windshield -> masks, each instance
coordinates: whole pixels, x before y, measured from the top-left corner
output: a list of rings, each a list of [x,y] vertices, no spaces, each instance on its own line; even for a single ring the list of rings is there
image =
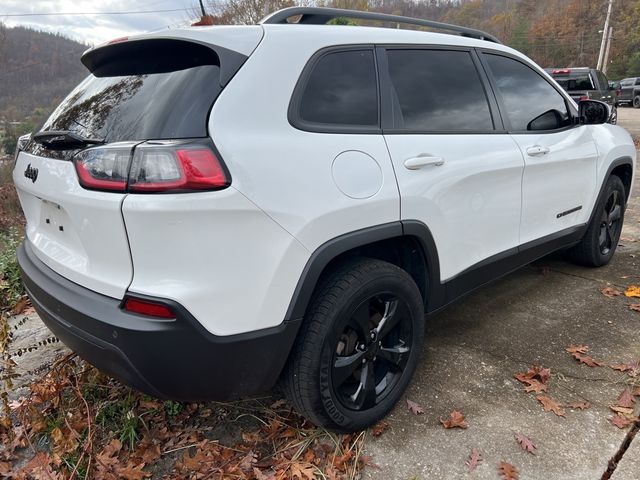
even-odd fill
[[[177,71],[137,75],[103,77],[89,76],[68,95],[43,125],[42,130],[69,130],[88,138],[102,139],[106,142],[157,139],[173,139],[203,137],[207,136],[207,123],[208,113],[220,91],[220,67],[216,65],[202,65]]]
[[[591,77],[588,73],[583,75],[577,76],[556,75],[552,75],[553,77],[560,86],[567,91],[578,90],[595,90]]]

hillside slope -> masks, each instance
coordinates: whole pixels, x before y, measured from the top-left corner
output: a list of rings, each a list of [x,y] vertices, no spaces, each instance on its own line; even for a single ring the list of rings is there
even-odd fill
[[[0,121],[21,121],[28,117],[38,121],[60,102],[78,82],[87,75],[86,69],[80,62],[80,56],[87,46],[55,34],[41,32],[19,27],[11,28],[4,28],[0,24]]]

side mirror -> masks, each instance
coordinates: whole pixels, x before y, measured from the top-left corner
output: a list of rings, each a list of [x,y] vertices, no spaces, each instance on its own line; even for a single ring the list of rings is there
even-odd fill
[[[589,125],[600,124],[604,124],[609,120],[611,113],[609,106],[606,103],[594,100],[583,100],[579,102],[579,113],[580,123]]]
[[[532,120],[527,126],[527,131],[536,131],[553,130],[561,128],[563,120],[562,116],[560,112],[554,109],[545,112],[540,115]]]

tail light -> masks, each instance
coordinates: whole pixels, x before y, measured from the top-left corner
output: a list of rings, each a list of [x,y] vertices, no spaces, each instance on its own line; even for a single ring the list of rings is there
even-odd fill
[[[230,185],[230,177],[224,165],[208,142],[150,141],[140,144],[114,144],[86,149],[76,155],[74,161],[81,185],[88,189],[124,192],[144,193],[201,191],[222,189]]]
[[[579,101],[588,100],[589,100],[589,96],[587,95],[582,95],[579,97]]]
[[[555,69],[551,72],[554,74],[569,74],[571,73],[571,69]]]
[[[176,315],[171,308],[163,304],[147,300],[129,297],[125,301],[123,306],[124,310],[129,312],[147,316],[165,319],[175,319]]]

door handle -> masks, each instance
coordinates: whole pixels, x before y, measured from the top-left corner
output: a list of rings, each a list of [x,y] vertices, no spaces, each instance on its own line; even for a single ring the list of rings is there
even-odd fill
[[[526,153],[530,156],[540,156],[549,153],[550,149],[547,147],[540,146],[536,145],[537,146],[533,146],[526,149]]]
[[[438,157],[423,155],[415,157],[405,160],[404,165],[407,169],[412,170],[416,170],[426,166],[432,165],[437,166],[441,166],[446,162],[442,157]]]

